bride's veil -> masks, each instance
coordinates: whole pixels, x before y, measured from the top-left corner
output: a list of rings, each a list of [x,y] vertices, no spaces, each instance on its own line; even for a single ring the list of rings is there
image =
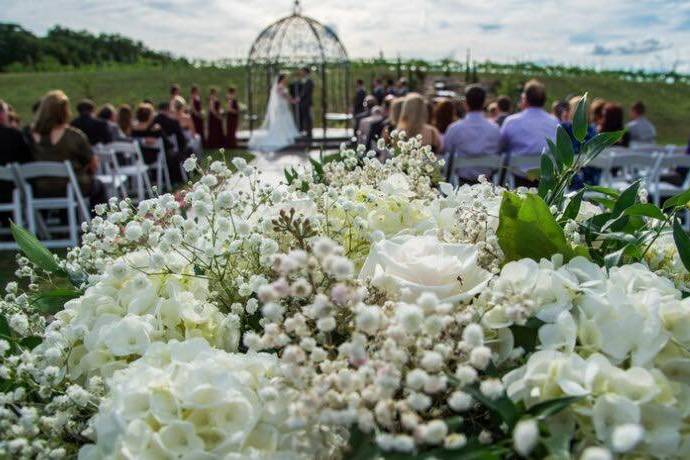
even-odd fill
[[[281,96],[278,92],[278,77],[274,77],[273,81],[269,96],[268,102],[264,119],[261,128],[265,130],[269,127],[272,120],[275,120],[280,107]]]

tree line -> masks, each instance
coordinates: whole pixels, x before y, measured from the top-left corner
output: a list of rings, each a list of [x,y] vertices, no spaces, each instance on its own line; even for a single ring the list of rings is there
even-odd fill
[[[7,23],[0,23],[0,72],[17,71],[41,71],[109,64],[134,64],[138,63],[161,64],[181,61],[168,53],[155,51],[148,48],[140,41],[136,41],[118,34],[93,34],[87,31],[76,31],[58,25],[53,27],[41,38],[17,24]]]

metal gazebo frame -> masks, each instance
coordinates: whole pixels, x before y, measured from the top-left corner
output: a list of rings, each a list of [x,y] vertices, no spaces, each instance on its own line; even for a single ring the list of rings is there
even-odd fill
[[[323,131],[323,138],[326,139],[329,109],[345,114],[349,112],[350,88],[350,62],[345,48],[333,30],[310,17],[302,15],[300,1],[295,0],[293,13],[273,23],[264,29],[255,40],[249,52],[246,65],[248,117],[249,130],[252,132],[265,107],[265,100],[261,95],[267,97],[274,77],[283,70],[309,67],[318,80],[315,84],[315,90],[320,89],[320,115]]]

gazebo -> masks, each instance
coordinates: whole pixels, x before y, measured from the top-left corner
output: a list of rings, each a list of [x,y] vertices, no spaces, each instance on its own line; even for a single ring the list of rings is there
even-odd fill
[[[324,139],[327,137],[327,125],[329,121],[346,120],[349,107],[350,65],[347,52],[333,29],[309,17],[302,14],[300,2],[296,0],[292,14],[277,21],[265,28],[258,36],[251,47],[247,60],[246,79],[248,123],[250,132],[260,124],[263,118],[272,81],[281,72],[291,72],[303,67],[310,67],[312,78],[315,84],[313,114],[315,120],[320,120]]]

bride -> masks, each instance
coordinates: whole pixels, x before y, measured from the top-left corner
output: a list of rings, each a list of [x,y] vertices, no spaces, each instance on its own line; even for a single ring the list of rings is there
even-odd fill
[[[274,152],[294,144],[295,139],[299,136],[291,110],[291,104],[297,102],[290,95],[286,86],[287,78],[285,74],[280,74],[273,85],[270,94],[264,121],[260,129],[253,132],[248,144],[250,150],[265,152]]]

